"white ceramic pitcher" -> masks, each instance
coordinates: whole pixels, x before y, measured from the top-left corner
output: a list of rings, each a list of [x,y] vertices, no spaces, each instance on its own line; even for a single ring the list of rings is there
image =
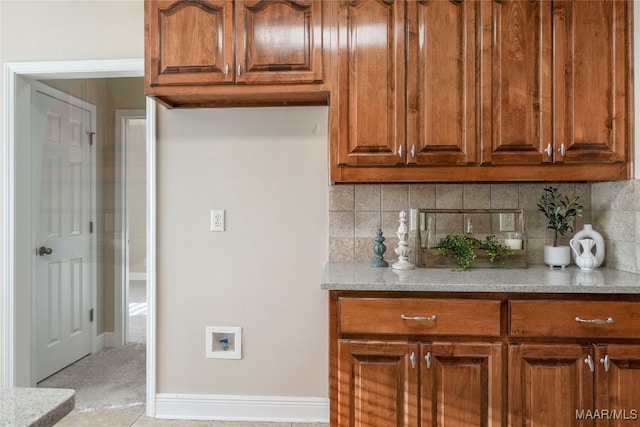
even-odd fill
[[[592,251],[594,244],[594,240],[586,238],[578,240],[574,239],[570,239],[570,245],[576,257],[575,260],[577,266],[582,270],[589,271],[594,269],[597,264],[597,260]]]

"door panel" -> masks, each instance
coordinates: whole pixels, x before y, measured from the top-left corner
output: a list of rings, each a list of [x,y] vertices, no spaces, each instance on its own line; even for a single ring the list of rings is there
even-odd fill
[[[386,426],[408,427],[417,425],[417,408],[418,382],[417,365],[411,364],[411,353],[417,358],[417,346],[402,342],[348,341],[340,341],[338,351],[339,355],[338,382],[338,425],[342,427],[350,426],[357,427]]]
[[[640,395],[640,345],[623,345],[611,344],[606,346],[598,346],[596,352],[596,402],[595,409],[605,409],[610,411],[601,423],[603,426],[614,427],[621,427],[636,424],[640,416],[637,402]]]
[[[90,230],[92,170],[90,139],[92,112],[53,97],[34,86],[32,102],[33,197],[34,261],[34,290],[36,333],[36,382],[43,379],[91,352],[91,327],[89,313],[91,302],[91,238]],[[41,247],[46,248],[49,253],[37,251]]]
[[[626,156],[627,84],[628,41],[626,26],[629,2],[617,1],[560,1],[555,3],[554,9],[556,34],[556,57],[554,108],[556,118],[554,132],[556,151],[564,143],[566,153],[556,157],[557,161],[580,163],[594,162],[599,163],[623,162]]]
[[[491,72],[483,72],[483,76],[491,76],[490,96],[484,96],[483,121],[491,124],[483,128],[482,153],[481,162],[485,164],[539,164],[553,159],[543,151],[552,142],[551,97],[552,92],[551,59],[551,1],[484,1],[482,8],[491,8],[485,13],[491,16],[491,32],[485,32],[483,44],[492,48],[490,56],[482,62],[484,67],[491,67]]]
[[[346,1],[332,2],[339,31],[338,51],[339,95],[339,163],[357,165],[403,164],[405,160],[405,75],[404,30],[405,3],[398,1],[366,0]]]
[[[480,44],[477,40],[482,21],[480,13],[480,1],[451,2],[452,0],[424,2],[407,2],[408,12],[407,16],[409,28],[407,72],[408,120],[407,133],[408,163],[429,164],[433,165],[474,163],[480,134],[476,124],[480,114],[478,98],[480,81],[477,77],[477,66],[480,56]]]
[[[236,82],[255,83],[270,83],[277,84],[322,81],[322,2],[317,0],[267,2],[260,0],[236,1],[236,55],[238,64],[242,67],[236,78]]]
[[[576,417],[576,410],[593,408],[593,374],[585,360],[592,355],[592,347],[575,344],[514,344],[509,346],[509,371],[508,375],[509,387],[509,426],[547,427],[552,426],[592,426],[593,421]]]
[[[230,0],[175,1],[159,0],[155,2],[146,2],[145,7],[150,8],[149,31],[149,62],[146,66],[150,68],[150,85],[175,85],[233,83],[234,54],[233,49],[233,4]]]
[[[420,362],[421,370],[421,425],[431,427],[443,426],[454,427],[502,427],[502,368],[501,359],[502,345],[498,343],[434,343],[422,345]]]

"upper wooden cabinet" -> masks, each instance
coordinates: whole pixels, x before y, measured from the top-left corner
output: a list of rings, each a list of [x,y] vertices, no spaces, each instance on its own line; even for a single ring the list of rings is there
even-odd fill
[[[334,43],[339,49],[339,66],[334,68],[330,127],[331,137],[331,180],[335,182],[584,180],[627,179],[630,175],[630,157],[632,94],[631,54],[632,2],[611,0],[585,1],[468,1],[342,0],[333,2]]]
[[[494,38],[490,60],[485,61],[485,67],[491,67],[484,80],[490,80],[491,97],[486,99],[482,116],[492,117],[491,125],[484,128],[481,163],[502,164],[582,163],[622,163],[626,160],[628,133],[628,88],[630,57],[628,27],[629,1],[589,1],[585,2],[563,1],[537,1],[531,2],[507,1],[503,2],[486,2],[487,16],[491,16],[491,33],[484,38],[487,43]]]
[[[324,67],[323,36],[323,3],[318,0],[282,0],[276,1],[254,0],[147,0],[145,4],[146,56],[146,92],[171,106],[187,106],[211,103],[237,104],[327,103],[328,89],[323,85]]]

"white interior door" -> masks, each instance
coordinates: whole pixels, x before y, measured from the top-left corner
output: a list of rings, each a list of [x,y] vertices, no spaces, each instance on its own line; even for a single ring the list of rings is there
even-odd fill
[[[91,329],[92,314],[91,310],[92,250],[91,240],[92,226],[92,187],[93,165],[91,149],[95,108],[81,101],[66,96],[61,100],[57,93],[43,85],[34,83],[32,91],[31,127],[32,131],[32,203],[34,301],[36,333],[35,341],[36,381],[43,379],[90,353],[92,346]]]

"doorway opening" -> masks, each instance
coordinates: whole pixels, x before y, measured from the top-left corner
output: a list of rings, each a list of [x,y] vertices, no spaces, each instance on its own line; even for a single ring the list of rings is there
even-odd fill
[[[116,188],[123,183],[117,174],[123,170],[115,164],[117,154],[115,109],[134,109],[145,112],[146,119],[137,125],[145,128],[145,179],[147,186],[144,194],[146,227],[145,245],[147,252],[145,260],[147,270],[144,293],[146,300],[147,314],[143,333],[146,343],[146,415],[155,416],[155,319],[154,315],[155,293],[155,237],[154,233],[155,213],[155,158],[154,143],[155,103],[145,98],[142,90],[143,60],[117,60],[112,61],[65,61],[57,63],[21,63],[5,64],[5,147],[5,242],[4,260],[7,267],[4,274],[3,323],[5,327],[3,363],[3,386],[34,386],[36,380],[34,356],[35,321],[31,321],[35,308],[32,304],[33,280],[31,237],[33,231],[24,218],[30,218],[31,177],[25,174],[24,162],[30,160],[31,152],[20,147],[29,131],[31,81],[38,81],[79,98],[107,98],[104,120],[99,119],[101,108],[98,103],[96,138],[103,143],[98,151],[96,220],[94,225],[98,235],[97,254],[98,287],[96,293],[95,319],[101,323],[93,337],[92,352],[104,347],[118,346],[125,342],[127,331],[122,329],[126,324],[116,325],[117,311],[129,313],[128,301],[123,292],[127,285],[121,281],[125,274],[118,256],[127,250],[121,247],[126,241],[117,237],[123,233],[127,219],[116,200]],[[136,94],[141,100],[139,104],[129,103],[135,84],[140,88]],[[119,85],[122,90],[113,96],[108,93]],[[110,162],[114,167],[105,167]]]

